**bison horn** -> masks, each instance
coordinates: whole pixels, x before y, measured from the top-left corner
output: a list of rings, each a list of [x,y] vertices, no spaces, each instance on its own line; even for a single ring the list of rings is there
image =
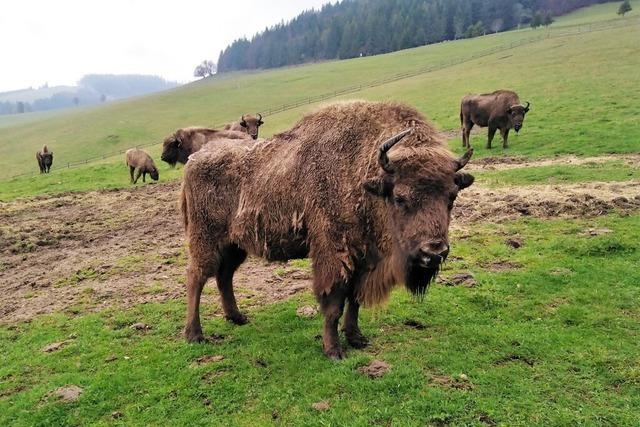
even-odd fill
[[[457,171],[458,171],[465,167],[468,162],[470,159],[473,153],[473,149],[472,148],[468,150],[467,149],[466,153],[456,160],[457,166],[456,172]]]
[[[260,113],[257,114],[258,121],[262,121],[262,117]]]
[[[528,112],[529,110],[530,103],[527,101],[526,100],[525,112]]]
[[[378,160],[381,167],[385,172],[390,173],[394,173],[394,169],[391,167],[387,152],[404,137],[411,132],[411,128],[401,132],[385,141],[379,148],[379,156]]]

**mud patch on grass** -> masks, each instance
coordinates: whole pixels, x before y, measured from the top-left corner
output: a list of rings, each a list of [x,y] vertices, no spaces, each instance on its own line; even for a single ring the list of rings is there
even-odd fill
[[[24,199],[0,204],[0,256],[2,260],[2,273],[0,277],[0,322],[7,323],[29,319],[38,315],[64,311],[74,312],[102,310],[107,307],[127,307],[141,303],[158,302],[184,298],[186,252],[183,231],[178,210],[179,183],[168,183],[127,189],[65,194]],[[235,276],[237,295],[242,308],[286,299],[310,287],[308,261],[287,264],[288,273],[286,279],[270,282],[278,265],[249,257]],[[203,306],[205,310],[215,307],[215,314],[223,315],[218,306],[218,297],[213,278],[204,289]]]

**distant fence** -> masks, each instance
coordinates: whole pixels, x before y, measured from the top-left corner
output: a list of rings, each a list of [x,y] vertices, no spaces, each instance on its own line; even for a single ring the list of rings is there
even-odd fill
[[[546,39],[570,36],[616,28],[631,26],[640,24],[640,17],[624,18],[588,24],[579,24],[571,26],[536,30],[542,33],[532,37],[526,38],[479,51],[459,59],[451,60],[405,72],[396,74],[383,78],[361,83],[322,94],[303,98],[293,102],[267,108],[260,112],[264,116],[270,116],[307,105],[338,97],[343,95],[355,93],[370,88],[376,87],[440,70],[521,46],[531,44]],[[85,165],[89,163],[124,154],[127,149],[123,149],[76,161],[62,163],[62,168],[72,168]],[[159,144],[161,142],[151,142],[149,143],[136,145],[135,148],[143,148]],[[34,172],[27,172],[9,177],[8,179],[38,174]],[[58,163],[57,169],[61,168]]]

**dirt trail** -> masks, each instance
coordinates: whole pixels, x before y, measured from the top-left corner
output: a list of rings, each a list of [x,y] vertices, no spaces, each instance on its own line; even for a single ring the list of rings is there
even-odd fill
[[[70,194],[4,203],[0,203],[0,323],[29,319],[39,314],[63,311],[75,313],[115,306],[120,307],[141,303],[183,298],[186,257],[182,229],[177,208],[178,182],[143,186],[130,189]],[[614,211],[630,212],[640,210],[640,182],[588,183],[570,185],[539,186],[490,189],[475,185],[461,194],[454,210],[454,227],[463,228],[476,221],[502,221],[525,216],[544,218],[553,217],[585,217],[601,215]],[[237,273],[235,282],[240,304],[243,308],[289,297],[311,286],[309,270],[282,264],[271,264],[258,259],[249,259]],[[205,289],[203,309],[205,316],[220,315],[215,286],[211,281]]]
[[[629,154],[613,154],[591,157],[581,157],[573,155],[561,156],[536,160],[531,160],[524,157],[511,156],[488,157],[476,159],[467,166],[466,170],[472,171],[487,170],[503,170],[527,167],[538,167],[560,165],[574,165],[597,164],[615,161],[619,161],[629,166],[636,168],[640,168],[640,153],[633,153]]]

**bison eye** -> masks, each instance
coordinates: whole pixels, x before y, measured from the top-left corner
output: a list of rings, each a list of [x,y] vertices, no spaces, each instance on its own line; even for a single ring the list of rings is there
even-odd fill
[[[407,199],[404,197],[399,195],[395,195],[394,198],[394,203],[397,205],[402,206],[406,205]]]

